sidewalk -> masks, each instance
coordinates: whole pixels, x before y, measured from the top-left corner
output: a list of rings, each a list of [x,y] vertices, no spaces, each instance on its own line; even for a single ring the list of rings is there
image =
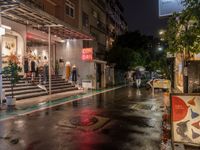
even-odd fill
[[[17,101],[16,102],[16,107],[28,107],[42,103],[55,100],[64,98],[72,96],[87,93],[83,90],[78,90],[74,91],[71,91],[60,93],[49,95],[48,95],[37,97],[26,99],[21,100]]]
[[[94,95],[95,95],[107,92],[124,87],[125,86],[119,86],[115,87],[106,89],[98,90],[87,90],[89,91],[80,90],[68,92],[63,93],[55,94],[44,96],[28,99],[21,100],[16,102],[16,106],[14,107],[7,107],[4,103],[4,105],[0,110],[0,121],[11,119],[18,116],[22,116],[36,112],[41,111],[46,109],[51,108],[68,103],[73,101],[90,97]]]

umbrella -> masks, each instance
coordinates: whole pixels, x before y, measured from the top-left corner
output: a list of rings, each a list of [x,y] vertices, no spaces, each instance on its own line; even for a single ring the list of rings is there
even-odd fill
[[[142,66],[138,66],[134,68],[136,69],[134,70],[145,71],[145,68]]]

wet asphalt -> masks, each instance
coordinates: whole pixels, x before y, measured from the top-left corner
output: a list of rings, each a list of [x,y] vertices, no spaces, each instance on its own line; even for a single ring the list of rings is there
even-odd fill
[[[37,112],[24,116],[20,116],[13,119],[0,122],[0,150],[159,150],[161,142],[161,131],[163,108],[163,93],[159,92],[152,96],[150,91],[147,91],[143,89],[138,90],[131,87],[128,87],[101,94],[88,98],[76,101],[63,105]]]

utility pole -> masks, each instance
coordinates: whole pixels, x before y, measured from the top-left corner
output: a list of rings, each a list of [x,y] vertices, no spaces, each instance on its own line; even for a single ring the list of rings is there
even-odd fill
[[[51,28],[52,27],[48,26],[48,58],[49,56],[48,60],[48,64],[49,78],[49,95],[51,95]]]

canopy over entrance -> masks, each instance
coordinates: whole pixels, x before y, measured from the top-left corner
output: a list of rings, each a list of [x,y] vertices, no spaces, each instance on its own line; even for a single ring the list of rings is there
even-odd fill
[[[37,28],[37,29],[48,33],[48,26],[54,26],[51,30],[51,34],[59,37],[63,39],[78,39],[91,40],[94,38],[93,37],[84,33],[78,29],[75,28],[71,26],[65,22],[60,20],[37,8],[31,3],[26,0],[0,0],[0,4],[1,10],[0,12],[2,16],[6,18],[25,25],[32,26],[33,28]]]

